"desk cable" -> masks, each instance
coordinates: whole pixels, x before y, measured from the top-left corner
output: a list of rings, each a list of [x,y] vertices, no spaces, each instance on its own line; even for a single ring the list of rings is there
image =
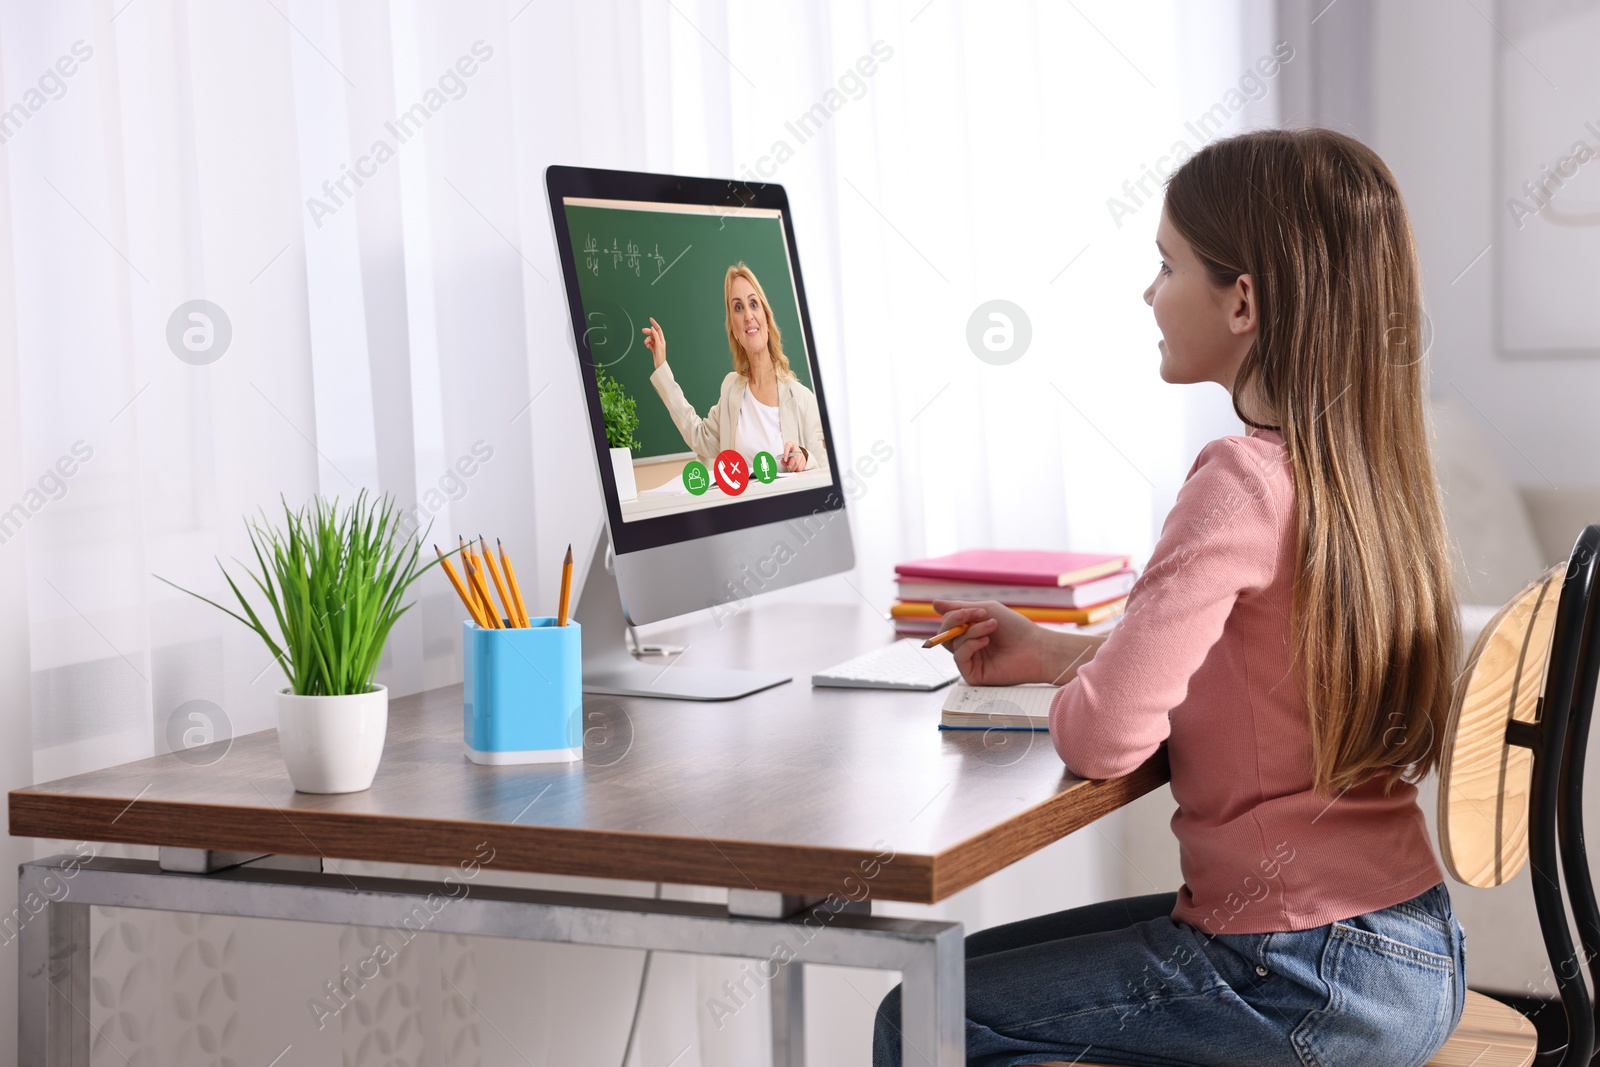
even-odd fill
[[[634,1047],[649,973],[653,956],[653,950],[646,949],[645,955],[629,1032],[621,1067],[627,1067]],[[663,884],[656,883],[654,893],[654,899],[662,900]]]

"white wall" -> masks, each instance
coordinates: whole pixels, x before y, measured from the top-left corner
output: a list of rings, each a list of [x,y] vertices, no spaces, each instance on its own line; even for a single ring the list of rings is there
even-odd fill
[[[1520,484],[1595,485],[1600,482],[1600,359],[1506,360],[1497,349],[1494,321],[1495,251],[1461,274],[1477,254],[1495,240],[1496,196],[1491,184],[1494,169],[1494,55],[1500,36],[1480,11],[1494,8],[1445,0],[1384,0],[1376,5],[1374,147],[1392,168],[1405,194],[1419,245],[1435,338],[1432,351],[1434,391],[1460,390],[1480,412],[1506,468]],[[1570,264],[1600,285],[1594,262]],[[1528,160],[1527,174],[1537,174],[1541,160]],[[1562,71],[1547,67],[1548,75],[1560,86]],[[1600,119],[1600,100],[1592,110]]]

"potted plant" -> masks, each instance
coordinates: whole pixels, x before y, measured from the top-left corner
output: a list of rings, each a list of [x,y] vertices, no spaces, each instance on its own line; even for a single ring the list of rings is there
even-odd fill
[[[223,573],[244,614],[169,582],[254,629],[287,676],[289,685],[277,693],[278,734],[282,754],[295,789],[310,793],[356,792],[370,787],[382,753],[387,723],[387,689],[372,682],[387,637],[395,622],[412,606],[399,604],[404,593],[433,561],[419,566],[420,538],[399,536],[400,513],[386,497],[373,503],[363,491],[345,511],[319,497],[298,512],[283,502],[284,520],[281,529],[248,521],[249,536],[260,570],[247,572],[270,606],[280,645],[224,567]]]
[[[640,447],[636,434],[639,421],[635,400],[628,395],[622,384],[603,369],[596,367],[596,374],[602,411],[619,501],[631,501],[637,499],[637,487],[634,474],[632,451]]]

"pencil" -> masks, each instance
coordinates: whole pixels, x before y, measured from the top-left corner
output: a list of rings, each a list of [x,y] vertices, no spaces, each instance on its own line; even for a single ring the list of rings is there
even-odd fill
[[[572,549],[569,543],[563,566],[558,607],[557,626],[567,626],[573,563]]]
[[[489,593],[483,562],[474,549],[474,542],[466,542],[464,551],[472,567],[468,573],[470,586],[477,597],[482,611],[486,618],[491,619],[498,628],[501,618]]]
[[[466,606],[476,623],[481,627],[485,625],[483,618],[473,598],[468,593],[462,582],[449,562],[435,544],[434,548],[443,570],[458,595]]]
[[[496,609],[481,568],[475,566],[472,575],[481,601],[489,615],[491,628],[498,629],[505,629],[506,625]]]
[[[493,555],[488,549],[485,537],[480,534],[480,541],[487,571],[489,575],[505,609],[505,615],[513,628],[521,626],[514,604],[501,577]]]
[[[921,648],[931,648],[939,646],[965,633],[971,624],[961,624],[943,631],[928,639],[922,644]]]
[[[469,550],[468,554],[467,569],[468,578],[477,594],[481,607],[488,613],[489,628],[498,629],[505,628],[498,616],[487,588],[481,568],[474,565],[474,558]]]
[[[519,618],[519,625],[525,629],[531,625],[509,555],[500,541],[497,537],[497,547],[500,553],[500,560]]]
[[[472,576],[473,569],[472,554],[464,538],[458,535],[458,550],[463,563],[463,579],[471,599],[478,609],[477,613],[484,628],[490,628],[487,621],[492,613],[484,611],[482,603],[478,598],[477,586]]]

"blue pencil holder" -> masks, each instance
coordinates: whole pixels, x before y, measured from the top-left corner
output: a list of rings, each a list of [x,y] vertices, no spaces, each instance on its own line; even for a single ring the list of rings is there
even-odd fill
[[[572,622],[561,628],[553,617],[533,617],[528,628],[482,629],[470,620],[463,622],[464,678],[464,744],[466,756],[475,763],[494,765],[576,761],[582,759],[582,665],[580,625]]]

